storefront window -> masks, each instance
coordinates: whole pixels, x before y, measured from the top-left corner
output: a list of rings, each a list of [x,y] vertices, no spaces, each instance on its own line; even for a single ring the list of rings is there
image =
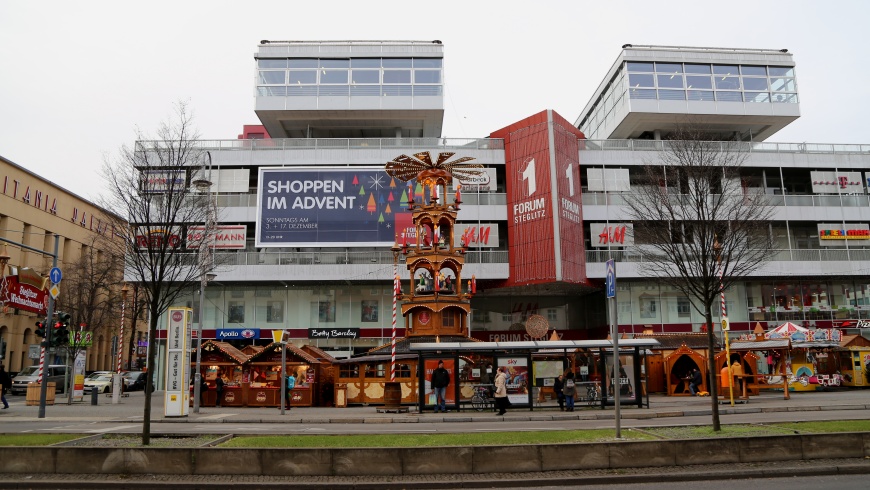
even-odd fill
[[[359,365],[355,364],[340,364],[339,376],[342,378],[359,378]]]

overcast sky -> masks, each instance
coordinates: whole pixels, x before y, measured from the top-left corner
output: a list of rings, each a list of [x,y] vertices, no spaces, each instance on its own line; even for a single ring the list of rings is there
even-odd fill
[[[229,1],[20,1],[0,0],[0,155],[86,198],[94,199],[103,189],[98,173],[104,159],[116,156],[121,145],[133,143],[136,127],[149,134],[172,113],[174,102],[188,101],[203,139],[235,139],[244,124],[259,124],[254,111],[255,54],[259,40],[442,40],[445,48],[445,137],[480,137],[543,109],[553,109],[573,123],[625,43],[666,45],[790,49],[796,63],[802,117],[769,141],[870,144],[865,121],[870,113],[867,48],[870,1],[715,2],[693,1],[512,1],[369,2]]]

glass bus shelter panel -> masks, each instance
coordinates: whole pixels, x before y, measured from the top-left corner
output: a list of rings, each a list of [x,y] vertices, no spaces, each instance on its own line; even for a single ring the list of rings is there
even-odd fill
[[[611,406],[615,405],[614,389],[619,389],[620,397],[620,405],[635,405],[642,408],[644,404],[644,391],[642,385],[641,367],[643,363],[639,349],[627,350],[620,349],[619,362],[619,372],[618,376],[614,373],[613,356],[612,351],[601,351],[599,355],[599,370],[602,374],[601,390],[602,406]]]

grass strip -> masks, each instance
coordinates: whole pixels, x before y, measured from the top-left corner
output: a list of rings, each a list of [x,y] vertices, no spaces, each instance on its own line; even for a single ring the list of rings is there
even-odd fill
[[[45,446],[75,439],[82,437],[80,434],[2,434],[0,437],[0,445],[5,446]]]
[[[823,421],[796,422],[771,424],[791,431],[795,431],[810,433],[826,433],[849,432],[870,432],[870,420],[865,419],[861,420],[845,420]]]
[[[608,429],[590,430],[507,432],[445,434],[382,434],[360,435],[294,435],[272,436],[240,436],[223,443],[218,447],[315,447],[319,448],[336,447],[424,447],[451,446],[520,445],[558,443],[602,442],[615,440],[615,431]],[[631,430],[622,430],[622,436],[626,439],[646,440],[654,438]]]

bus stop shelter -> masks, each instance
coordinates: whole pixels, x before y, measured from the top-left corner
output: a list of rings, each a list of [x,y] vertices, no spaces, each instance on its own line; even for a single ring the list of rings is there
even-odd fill
[[[511,378],[508,384],[508,397],[514,407],[534,409],[535,393],[539,381],[553,378],[571,368],[569,357],[580,350],[595,354],[598,379],[581,384],[593,385],[598,395],[594,401],[602,408],[614,405],[614,385],[620,388],[620,405],[649,406],[648,395],[643,387],[642,366],[647,350],[660,345],[656,339],[622,339],[618,340],[620,364],[617,384],[613,380],[618,377],[613,371],[613,344],[611,340],[555,340],[504,342],[423,342],[410,344],[409,351],[418,355],[418,406],[421,411],[434,407],[434,395],[430,385],[431,373],[441,360],[452,375],[446,398],[447,405],[453,410],[461,410],[479,385],[493,382],[496,368],[507,367]],[[542,357],[550,358],[549,365],[534,359]],[[587,392],[579,385],[578,398]]]

